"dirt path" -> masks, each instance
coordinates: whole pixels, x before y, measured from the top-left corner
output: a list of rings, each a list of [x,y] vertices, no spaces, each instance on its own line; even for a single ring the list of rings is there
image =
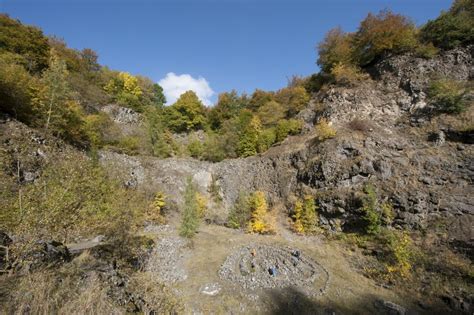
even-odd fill
[[[376,286],[374,282],[357,273],[349,264],[350,253],[319,237],[302,237],[284,231],[279,235],[266,236],[245,234],[238,231],[219,226],[202,224],[198,233],[192,241],[183,246],[175,228],[169,226],[156,232],[159,241],[169,245],[173,240],[178,243],[179,249],[164,253],[156,253],[159,257],[151,257],[154,265],[177,266],[170,272],[179,272],[179,277],[167,275],[168,279],[175,279],[167,282],[184,302],[187,312],[194,314],[330,314],[353,314],[384,313],[379,309],[374,309],[375,300],[390,301],[399,304],[404,304],[392,291]],[[227,257],[244,246],[256,244],[298,249],[306,257],[319,265],[323,271],[312,285],[304,290],[298,287],[245,289],[239,284],[223,279],[219,275],[219,271]],[[312,290],[317,292],[311,296],[306,293]]]

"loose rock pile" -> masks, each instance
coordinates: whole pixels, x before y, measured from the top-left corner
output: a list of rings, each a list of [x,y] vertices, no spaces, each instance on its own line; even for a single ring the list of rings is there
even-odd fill
[[[220,278],[239,284],[246,289],[271,288],[281,288],[292,286],[309,289],[310,295],[317,295],[325,292],[329,279],[329,275],[323,267],[309,258],[304,256],[299,250],[295,249],[278,247],[266,245],[249,245],[239,249],[229,256],[221,267],[219,274]],[[324,277],[323,285],[318,287],[321,281]]]
[[[184,254],[184,248],[186,245],[186,241],[179,237],[164,237],[157,243],[150,256],[146,270],[155,273],[163,281],[167,283],[172,283],[182,281],[187,279],[187,275],[183,266]]]

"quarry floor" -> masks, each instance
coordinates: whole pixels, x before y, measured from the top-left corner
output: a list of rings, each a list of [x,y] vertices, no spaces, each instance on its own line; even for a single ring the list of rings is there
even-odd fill
[[[357,259],[356,254],[330,241],[325,240],[323,236],[298,236],[283,228],[275,235],[265,235],[247,234],[240,231],[214,225],[209,225],[202,223],[196,236],[178,251],[160,254],[159,259],[155,259],[154,264],[171,264],[172,272],[179,273],[178,280],[167,283],[184,304],[187,313],[192,314],[366,314],[375,313],[380,314],[389,313],[376,307],[377,301],[388,301],[407,307],[411,307],[391,290],[379,286],[372,280],[365,277],[352,266],[351,261]],[[297,287],[291,287],[268,289],[244,289],[240,284],[231,282],[219,276],[219,270],[228,256],[243,246],[253,245],[262,244],[278,247],[293,248],[300,250],[302,254],[317,263],[328,277],[323,274],[314,283],[314,288],[305,288],[306,292],[313,289],[317,291],[316,296],[310,296]],[[179,240],[177,224],[170,223],[166,228],[151,232],[160,240]],[[327,279],[327,286],[324,292],[320,291]]]

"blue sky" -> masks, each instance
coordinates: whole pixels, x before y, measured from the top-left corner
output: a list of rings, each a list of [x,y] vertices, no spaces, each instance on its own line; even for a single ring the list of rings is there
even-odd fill
[[[255,89],[275,90],[286,85],[288,77],[295,75],[306,75],[317,72],[315,47],[329,29],[339,25],[346,31],[354,31],[368,12],[376,12],[385,8],[410,16],[418,25],[436,17],[441,11],[449,8],[451,1],[439,0],[274,0],[102,0],[0,0],[0,11],[29,24],[41,27],[47,35],[55,35],[64,39],[70,47],[81,49],[88,46],[98,52],[100,63],[115,69],[147,76],[158,82],[171,72],[176,75],[167,78],[169,85],[189,83],[199,89],[203,84],[208,83],[205,98],[215,101],[217,93],[234,89],[240,92],[251,92]]]

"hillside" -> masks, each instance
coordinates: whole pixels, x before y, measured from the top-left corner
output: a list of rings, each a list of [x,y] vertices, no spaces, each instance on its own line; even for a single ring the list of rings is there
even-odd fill
[[[257,90],[251,95],[239,95],[234,91],[221,94],[215,107],[205,107],[192,90],[183,94],[176,103],[166,107],[162,87],[148,79],[100,66],[93,50],[75,51],[58,40],[45,37],[40,30],[0,16],[0,177],[2,208],[0,219],[0,311],[7,314],[53,313],[94,314],[156,313],[309,314],[469,314],[473,313],[474,203],[474,114],[472,17],[474,13],[473,1],[455,1],[449,11],[418,29],[407,18],[387,11],[368,15],[355,34],[332,29],[318,46],[321,71],[307,78],[294,77],[288,86],[273,92]]]

